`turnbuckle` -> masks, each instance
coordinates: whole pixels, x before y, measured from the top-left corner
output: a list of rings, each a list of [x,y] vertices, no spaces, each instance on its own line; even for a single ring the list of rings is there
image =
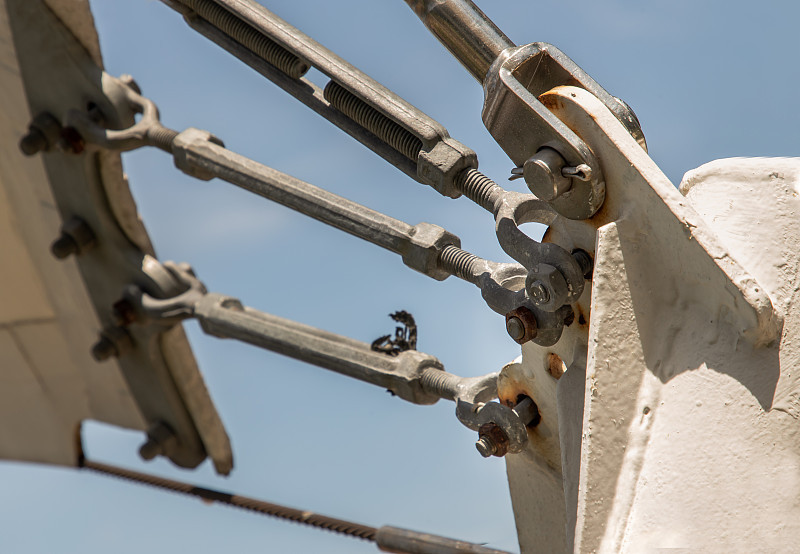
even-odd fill
[[[394,356],[373,350],[369,344],[256,310],[243,305],[237,298],[209,292],[187,264],[165,262],[162,267],[181,285],[183,291],[169,298],[155,298],[137,286],[129,286],[116,306],[118,313],[124,305],[125,325],[153,325],[170,327],[186,319],[196,319],[205,333],[220,338],[231,338],[327,369],[386,389],[399,398],[415,404],[426,405],[445,399],[456,402],[456,416],[463,425],[479,432],[479,442],[493,440],[497,447],[493,454],[497,456],[522,451],[528,439],[526,428],[538,424],[536,407],[530,399],[513,408],[490,400],[497,398],[497,372],[478,377],[462,377],[446,372],[438,358],[415,350],[405,350]]]
[[[542,202],[533,202],[531,196],[508,193],[479,171],[477,157],[473,151],[451,137],[443,126],[262,6],[250,0],[170,0],[165,3],[182,13],[191,27],[229,51],[419,182],[430,186],[442,195],[455,198],[463,194],[495,215],[499,240],[503,249],[527,269],[528,286],[524,303],[518,303],[502,313],[527,305],[545,312],[555,312],[578,299],[583,292],[585,271],[581,265],[586,259],[572,260],[569,253],[555,245],[541,245],[520,231],[518,225],[531,222],[549,224],[556,214]],[[468,27],[454,25],[460,40],[469,41],[468,45],[453,52],[462,61],[488,67],[500,51],[514,45],[482,15],[472,14],[475,25]],[[583,163],[574,168],[564,168],[566,182],[602,176]],[[301,76],[311,66],[331,78],[323,90]],[[408,2],[417,5],[417,12],[422,14],[425,2]],[[540,200],[552,200],[539,191]],[[509,230],[509,223],[517,227],[516,231]]]

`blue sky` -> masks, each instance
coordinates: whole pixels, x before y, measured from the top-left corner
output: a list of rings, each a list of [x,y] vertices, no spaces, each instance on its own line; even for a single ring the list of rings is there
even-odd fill
[[[162,461],[142,463],[135,454],[142,436],[91,423],[87,429],[88,452],[93,458],[376,526],[390,524],[517,550],[503,460],[481,458],[474,449],[474,434],[456,422],[452,402],[426,407],[409,405],[379,389],[247,346],[205,337],[193,323],[186,325],[200,366],[233,443],[236,467],[229,478],[216,477],[207,463],[190,473]],[[654,160],[677,185],[684,172],[712,159],[736,156],[797,156],[800,116],[795,104],[800,83],[796,39],[800,5],[793,1],[589,1],[531,2],[480,2],[481,7],[516,44],[547,41],[562,49],[610,92],[626,100],[639,116]],[[413,313],[419,325],[419,349],[439,357],[449,371],[465,376],[495,371],[520,353],[505,333],[502,319],[484,306],[477,288],[453,278],[438,283],[405,267],[399,257],[219,181],[197,182],[178,172],[164,153],[150,148],[124,155],[125,169],[160,258],[190,262],[209,289],[238,297],[250,306],[369,342],[394,328],[386,314],[402,308]],[[130,73],[159,107],[164,123],[174,128],[199,127],[217,134],[230,149],[410,223],[433,222],[460,236],[465,248],[488,258],[506,260],[494,238],[492,217],[466,199],[450,200],[413,181],[185,25],[178,15],[155,0],[92,0],[108,73]],[[76,471],[6,463],[0,466],[0,545],[4,552],[122,553],[155,552],[376,552],[374,545]],[[477,150],[482,172],[503,183],[512,165],[481,124],[482,89],[434,39],[402,0],[266,1],[267,7],[444,124],[454,138]]]

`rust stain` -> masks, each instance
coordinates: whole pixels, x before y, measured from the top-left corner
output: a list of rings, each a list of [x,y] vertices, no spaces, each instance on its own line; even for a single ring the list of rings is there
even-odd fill
[[[557,354],[553,353],[548,353],[548,373],[553,376],[557,381],[566,372],[566,367],[563,361]]]

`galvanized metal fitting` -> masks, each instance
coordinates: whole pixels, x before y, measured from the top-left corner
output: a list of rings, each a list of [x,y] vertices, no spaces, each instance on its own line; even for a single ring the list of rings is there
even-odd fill
[[[171,144],[171,151],[174,157],[174,163],[176,167],[185,173],[198,179],[207,181],[213,179],[216,175],[209,170],[204,168],[202,163],[200,163],[194,149],[209,143],[224,147],[223,141],[207,131],[194,128],[188,128],[175,136]]]
[[[451,233],[436,225],[424,222],[416,225],[412,229],[408,248],[401,252],[403,262],[409,267],[437,280],[443,280],[452,274],[448,271],[440,267],[439,260],[440,255],[444,248],[448,246],[461,247],[460,239]]]
[[[537,322],[534,313],[529,309],[523,306],[517,308],[506,314],[506,329],[510,337],[519,344],[523,344],[531,340],[537,336],[538,328]]]
[[[549,147],[541,149],[524,163],[522,170],[525,182],[532,193],[542,200],[549,202],[554,200],[571,189],[572,185],[571,178],[563,175],[566,162],[559,152]]]
[[[429,150],[422,149],[417,159],[417,172],[419,180],[432,187],[442,195],[454,198],[461,196],[462,192],[456,185],[456,180],[460,173],[468,168],[477,169],[478,165],[477,157],[474,151],[454,139],[448,137],[437,142],[433,148]]]
[[[529,272],[526,280],[525,287],[532,302],[541,309],[547,311],[553,311],[565,304],[569,294],[569,288],[566,279],[559,269],[548,264],[539,264]]]
[[[97,242],[95,234],[87,223],[80,217],[74,216],[65,222],[62,226],[60,235],[51,245],[51,251],[54,256],[59,259],[64,259],[72,255],[80,255],[96,246]]]

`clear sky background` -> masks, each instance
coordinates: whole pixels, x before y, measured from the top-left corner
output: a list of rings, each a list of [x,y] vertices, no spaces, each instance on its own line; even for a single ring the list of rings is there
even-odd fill
[[[236,466],[230,478],[216,477],[207,462],[195,471],[182,471],[161,460],[144,464],[136,454],[142,435],[95,424],[86,425],[89,457],[376,526],[389,524],[518,550],[503,460],[480,458],[474,447],[475,434],[458,424],[452,403],[441,401],[433,407],[413,406],[368,385],[238,343],[203,336],[194,323],[186,325],[199,363],[233,444]],[[654,159],[676,185],[687,170],[723,156],[798,156],[800,70],[797,62],[800,4],[792,0],[557,1],[480,1],[481,7],[516,44],[546,40],[563,50],[610,92],[628,101],[640,118]],[[250,306],[368,342],[395,328],[387,314],[402,308],[414,314],[419,325],[419,349],[439,357],[449,371],[465,376],[495,371],[519,354],[519,347],[505,335],[503,319],[485,306],[476,287],[453,278],[438,283],[405,267],[399,257],[217,180],[203,183],[182,175],[162,151],[148,149],[124,155],[125,169],[160,258],[190,262],[209,289],[239,297]],[[217,134],[232,150],[412,224],[428,220],[459,235],[465,248],[490,259],[507,260],[495,242],[491,216],[466,199],[450,200],[413,181],[184,24],[180,16],[155,0],[92,0],[108,73],[130,73],[160,108],[163,122],[174,128],[199,127]],[[17,553],[268,552],[375,553],[371,544],[79,471],[3,463],[0,470],[0,551]],[[524,190],[522,181],[504,185],[512,165],[481,124],[482,89],[430,34],[402,0],[265,0],[267,7],[444,124],[454,138],[477,150],[482,171],[510,189]]]

